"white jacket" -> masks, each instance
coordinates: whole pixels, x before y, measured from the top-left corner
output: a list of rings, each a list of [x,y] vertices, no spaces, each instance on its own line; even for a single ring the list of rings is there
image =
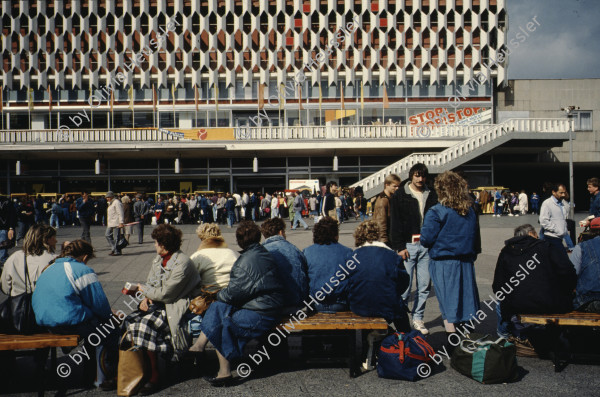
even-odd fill
[[[107,227],[118,227],[119,225],[124,223],[124,217],[123,206],[120,200],[113,198],[107,211]]]
[[[565,210],[563,206],[558,203],[554,196],[551,196],[543,202],[540,211],[539,221],[544,230],[545,235],[562,239],[567,233],[567,227],[565,219]]]

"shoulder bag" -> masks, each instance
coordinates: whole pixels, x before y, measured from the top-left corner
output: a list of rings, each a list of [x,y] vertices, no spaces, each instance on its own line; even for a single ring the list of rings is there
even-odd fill
[[[16,296],[11,296],[11,290],[9,292],[7,300],[0,305],[0,320],[2,332],[10,334],[33,334],[40,331],[35,319],[35,315],[32,306],[32,298],[33,290],[28,271],[26,255],[24,252],[24,266],[25,284],[26,292]]]

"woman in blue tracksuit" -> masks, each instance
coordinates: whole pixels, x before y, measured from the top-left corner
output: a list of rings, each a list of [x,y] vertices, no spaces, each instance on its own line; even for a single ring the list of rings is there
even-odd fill
[[[121,318],[112,313],[110,305],[96,274],[86,263],[94,257],[92,245],[84,240],[75,240],[66,246],[62,254],[54,262],[46,268],[38,278],[32,299],[32,305],[38,325],[42,326],[57,334],[76,334],[86,341],[88,347],[102,345],[107,351],[105,358],[107,381],[99,386],[105,390],[110,390],[117,387],[114,377],[116,373],[118,333]]]
[[[477,254],[481,252],[480,232],[477,217],[473,208],[473,202],[469,196],[467,182],[455,172],[448,171],[435,178],[435,189],[438,195],[439,203],[431,208],[426,214],[421,232],[420,244],[429,249],[430,262],[429,267],[430,274],[434,285],[446,331],[448,334],[456,332],[455,324],[467,321],[474,316],[479,309],[479,298],[474,269],[474,264]]]

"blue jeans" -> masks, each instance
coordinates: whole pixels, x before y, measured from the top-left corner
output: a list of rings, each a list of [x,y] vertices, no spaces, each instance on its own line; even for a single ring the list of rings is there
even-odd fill
[[[67,208],[62,208],[63,224],[63,226],[70,224],[70,216],[69,209]]]
[[[501,206],[497,204],[495,204],[495,209],[494,214],[497,215],[502,215],[503,210],[503,206]]]
[[[304,228],[305,229],[309,228],[308,227],[307,223],[303,220],[301,213],[302,212],[295,212],[294,217],[292,229],[293,230],[297,228],[298,222],[302,224]]]
[[[409,277],[409,286],[402,296],[402,298],[407,308],[413,281],[413,273],[416,274],[416,279],[417,289],[413,304],[412,314],[413,320],[423,320],[426,301],[430,293],[431,285],[429,270],[429,260],[428,249],[422,246],[418,243],[407,243],[406,248],[409,254],[409,259],[404,261],[404,265]]]
[[[568,249],[573,249],[575,246],[569,234],[566,234],[563,238],[566,244]]]
[[[8,258],[8,250],[6,249],[0,249],[0,265],[4,264],[4,263]],[[8,231],[6,230],[0,230],[0,243],[4,241],[8,240]]]
[[[322,313],[335,313],[343,311],[348,311],[349,309],[348,305],[340,303],[326,304],[317,303],[315,306],[315,310]]]
[[[235,212],[230,210],[228,211],[227,212],[227,222],[229,227],[231,227],[236,221],[236,219]]]
[[[116,227],[107,227],[105,234],[105,236],[108,242],[111,247],[111,251],[117,254],[119,254],[122,252],[119,250],[117,250],[117,244],[119,237],[120,232],[120,228]]]
[[[50,219],[50,226],[52,227],[56,227],[54,228],[59,229],[60,224],[59,220],[59,216],[56,214],[51,214]]]
[[[365,221],[365,213],[363,211],[359,211],[358,215],[361,217],[361,221]]]
[[[506,338],[511,335],[508,329],[509,324],[507,321],[503,321],[501,315],[501,313],[500,304],[496,304],[495,312],[497,317],[497,336]]]

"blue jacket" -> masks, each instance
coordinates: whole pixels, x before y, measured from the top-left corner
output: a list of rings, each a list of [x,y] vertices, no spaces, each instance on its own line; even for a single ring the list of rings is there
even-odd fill
[[[324,292],[330,291],[322,302],[323,304],[346,303],[348,285],[347,276],[340,267],[345,263],[345,259],[352,253],[351,249],[339,243],[333,243],[325,245],[315,244],[308,247],[303,250],[307,263],[310,295],[314,296],[316,292],[325,287]]]
[[[347,256],[343,266],[350,270],[348,300],[351,311],[360,316],[375,317],[383,317],[389,322],[406,316],[407,311],[401,296],[407,289],[409,282],[409,277],[404,267],[402,259],[396,252],[381,243],[377,242],[373,245],[366,245],[358,248]]]
[[[583,242],[578,245],[581,249],[581,263],[578,275],[576,290],[576,307],[579,307],[591,301],[600,300],[600,237],[597,237]]]
[[[225,206],[225,209],[228,211],[235,211],[236,204],[236,200],[232,198],[228,199],[227,199]]]
[[[112,314],[109,303],[95,272],[86,265],[71,258],[59,258],[41,274],[37,281],[32,300],[32,304],[37,323],[41,326],[50,327],[73,325],[79,324],[95,318],[102,322],[108,320]]]
[[[286,306],[299,307],[308,296],[308,289],[307,262],[305,256],[298,248],[288,241],[282,236],[276,235],[266,239],[263,245],[271,254],[277,263],[278,268],[286,294]]]
[[[205,196],[200,199],[200,208],[203,209],[208,209],[209,207],[208,201]]]
[[[421,231],[420,244],[429,249],[429,256],[433,259],[445,259],[451,257],[462,257],[467,261],[475,261],[477,254],[481,252],[481,245],[479,225],[477,217],[472,207],[466,216],[461,216],[454,210],[437,203],[426,213],[424,222]]]
[[[598,193],[594,195],[596,196],[592,196],[590,202],[590,208],[589,213],[590,215],[594,215],[596,217],[600,217],[600,193]]]
[[[95,212],[94,204],[92,199],[90,197],[84,204],[82,196],[76,200],[76,207],[80,218],[87,219],[93,217]]]

